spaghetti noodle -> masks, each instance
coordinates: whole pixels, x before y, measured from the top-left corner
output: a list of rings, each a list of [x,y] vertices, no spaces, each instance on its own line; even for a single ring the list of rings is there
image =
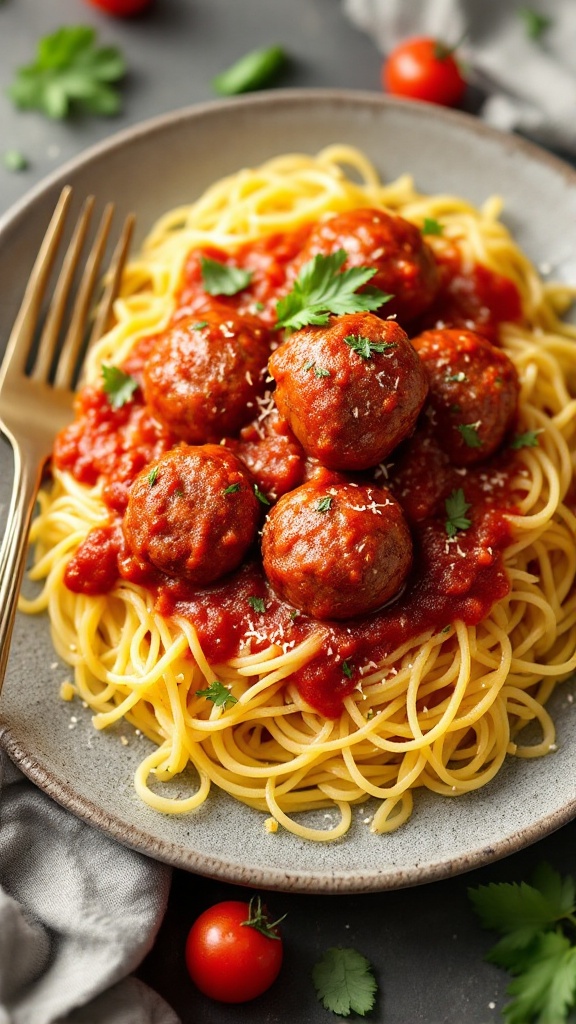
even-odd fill
[[[92,352],[74,427],[58,441],[50,488],[42,492],[30,539],[36,548],[32,579],[43,581],[41,594],[21,601],[27,613],[49,612],[56,652],[74,669],[74,693],[92,709],[94,727],[103,730],[126,718],[155,744],[136,772],[135,787],[143,801],[163,813],[187,813],[204,804],[213,785],[267,816],[267,829],[282,827],[308,840],[340,839],[350,827],[353,806],[375,798],[370,830],[380,834],[398,828],[411,816],[414,795],[421,786],[450,798],[483,787],[496,775],[507,754],[530,759],[554,749],[555,731],[545,704],[557,683],[576,670],[576,526],[573,459],[576,430],[575,329],[561,319],[573,297],[565,286],[544,283],[499,219],[500,202],[492,197],[479,209],[452,195],[419,195],[409,175],[384,185],[363,153],[336,145],[312,157],[291,154],[219,181],[192,205],[171,211],[154,226],[138,258],[129,265],[115,309],[115,324]],[[453,286],[448,313],[491,337],[514,364],[521,384],[515,435],[493,459],[456,471],[471,517],[486,509],[480,528],[446,530],[446,513],[437,515],[427,558],[452,573],[474,566],[468,588],[431,608],[427,582],[417,581],[383,612],[336,624],[300,615],[274,595],[252,555],[235,573],[207,586],[181,588],[118,571],[118,523],[135,473],[150,472],[177,441],[150,413],[139,391],[115,408],[102,390],[102,365],[120,367],[137,380],[154,340],[187,310],[202,324],[189,284],[198,252],[237,264],[252,258],[253,278],[242,294],[246,312],[271,327],[276,302],[311,226],[337,214],[368,208],[387,211],[417,226]],[[255,417],[229,443],[257,474],[259,443],[271,437],[292,457],[299,448],[277,418],[269,391],[254,398]],[[159,784],[179,776],[189,765],[198,777],[184,799],[164,795]],[[100,587],[70,588],[71,564],[102,574]],[[339,823],[325,830],[300,812],[337,808]],[[373,481],[394,486],[397,467],[384,463],[374,469]],[[532,721],[542,733],[537,744],[522,743],[521,729]],[[270,504],[279,496],[267,483],[255,489]],[[280,291],[272,291],[269,278],[282,267]],[[260,267],[266,269],[266,289],[259,291]],[[239,308],[237,298],[223,298],[229,310]],[[107,434],[91,434],[104,420]]]

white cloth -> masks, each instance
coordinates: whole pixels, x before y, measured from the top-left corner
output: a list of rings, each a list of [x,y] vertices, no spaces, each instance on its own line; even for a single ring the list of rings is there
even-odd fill
[[[31,784],[0,750],[0,1024],[179,1024],[176,1015],[158,995],[130,975],[151,947],[165,909],[170,883],[170,869],[122,846],[74,817]]]
[[[550,23],[538,40],[530,39],[520,8],[524,5],[508,0],[343,0],[344,11],[355,25],[370,35],[384,56],[401,40],[417,35],[428,35],[452,45],[463,39],[458,51],[462,59],[467,80],[486,96],[479,111],[480,116],[495,127],[508,131],[515,130],[548,147],[570,156],[576,156],[576,0],[538,0],[525,6],[547,17]]]

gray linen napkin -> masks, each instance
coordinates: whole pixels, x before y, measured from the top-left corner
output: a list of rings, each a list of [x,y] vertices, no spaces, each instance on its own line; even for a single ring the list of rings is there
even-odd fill
[[[465,63],[467,79],[485,95],[479,115],[496,128],[523,133],[540,144],[570,156],[576,156],[576,5],[574,0],[530,0],[526,4],[510,0],[358,0],[343,0],[343,10],[355,24],[371,36],[382,53],[386,55],[399,40],[415,35],[430,35],[452,45],[464,38],[459,51]],[[538,40],[530,39],[522,12],[523,7],[538,12],[550,20]]]
[[[128,974],[137,967],[153,943],[165,909],[170,883],[170,869],[122,846],[74,817],[31,784],[0,750],[0,1024],[179,1024],[176,1015],[158,995]]]

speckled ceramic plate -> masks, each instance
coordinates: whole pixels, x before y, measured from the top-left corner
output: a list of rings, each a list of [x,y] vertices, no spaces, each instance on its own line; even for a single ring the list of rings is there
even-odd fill
[[[359,892],[412,885],[451,875],[505,856],[545,836],[576,815],[576,719],[570,686],[559,688],[551,706],[558,725],[558,751],[542,760],[506,763],[496,780],[479,792],[454,800],[423,794],[418,796],[410,823],[390,836],[372,837],[363,821],[367,809],[357,810],[351,832],[336,844],[309,844],[285,833],[265,834],[260,815],[218,794],[201,811],[188,816],[162,816],[139,804],[131,780],[147,742],[124,727],[102,734],[92,730],[89,712],[62,702],[57,693],[65,673],[53,654],[46,621],[18,617],[7,676],[0,702],[1,742],[22,770],[61,804],[125,844],[179,867],[234,882],[302,892]],[[505,219],[526,252],[555,278],[576,282],[576,172],[534,147],[486,128],[472,117],[427,106],[392,101],[378,95],[338,92],[303,91],[270,93],[188,109],[146,123],[86,152],[34,190],[0,222],[0,339],[7,337],[36,249],[62,184],[72,183],[79,198],[93,191],[100,201],[114,200],[121,215],[134,208],[141,238],[155,218],[174,205],[191,201],[217,177],[286,151],[313,152],[336,141],[362,146],[387,180],[409,170],[422,191],[457,193],[478,204],[495,192],[505,199]],[[0,451],[0,500],[5,510],[12,472],[11,451],[4,445]]]

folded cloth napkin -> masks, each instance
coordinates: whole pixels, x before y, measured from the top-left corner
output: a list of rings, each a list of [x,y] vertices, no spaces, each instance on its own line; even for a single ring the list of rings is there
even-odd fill
[[[484,98],[479,111],[481,117],[498,129],[521,132],[540,144],[572,157],[576,156],[576,8],[574,0],[535,0],[524,5],[503,0],[414,0],[343,0],[344,11],[355,24],[370,35],[384,55],[399,42],[411,36],[424,35],[440,39],[450,45],[463,41],[457,49],[464,62],[467,80],[479,89]],[[526,17],[539,13],[548,20],[538,38],[531,38]]]
[[[164,912],[170,886],[170,869],[122,846],[74,817],[31,784],[0,750],[0,1024],[179,1024],[176,1015],[158,995],[128,974],[137,967],[152,944]]]

